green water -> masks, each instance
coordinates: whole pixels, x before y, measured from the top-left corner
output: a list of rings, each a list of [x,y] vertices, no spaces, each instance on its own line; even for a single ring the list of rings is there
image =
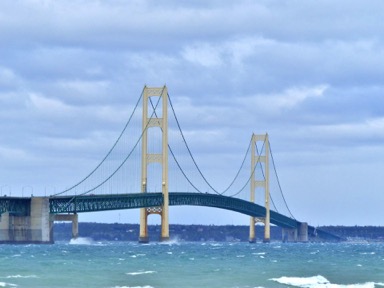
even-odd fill
[[[384,244],[292,244],[272,243],[268,244],[228,243],[182,243],[174,242],[166,244],[156,243],[145,245],[129,242],[94,242],[80,238],[75,244],[59,243],[52,245],[0,245],[0,287],[162,287],[313,287],[336,288],[346,285],[350,287],[384,287]]]

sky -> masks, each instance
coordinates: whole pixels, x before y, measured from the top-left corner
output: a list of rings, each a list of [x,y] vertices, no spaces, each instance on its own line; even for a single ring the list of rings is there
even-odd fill
[[[216,177],[226,178],[241,159],[252,133],[268,133],[282,188],[290,209],[297,219],[315,225],[384,225],[384,176],[384,27],[382,23],[384,7],[383,1],[306,1],[302,0],[280,1],[176,1],[6,0],[0,2],[0,193],[15,196],[52,194],[59,187],[68,187],[87,174],[105,155],[123,128],[144,86],[159,87],[166,84],[186,136],[200,166],[208,172],[213,162],[206,160],[226,155],[238,160]],[[170,222],[185,224],[249,224],[249,217],[232,212],[208,208],[171,207]],[[80,215],[80,221],[139,223],[139,211],[106,212]]]

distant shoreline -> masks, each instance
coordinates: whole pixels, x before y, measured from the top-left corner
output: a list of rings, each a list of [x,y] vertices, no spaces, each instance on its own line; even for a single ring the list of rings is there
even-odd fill
[[[247,242],[249,235],[249,226],[241,225],[192,225],[170,224],[170,237],[182,241],[214,241],[221,242],[228,241]],[[137,241],[139,236],[139,224],[105,223],[101,223],[79,222],[79,236],[92,238],[97,241]],[[332,233],[353,242],[367,241],[370,242],[384,242],[384,226],[320,226],[319,229]],[[54,239],[58,241],[71,239],[71,223],[55,223],[54,228]],[[149,225],[148,229],[151,241],[159,241],[161,225]],[[271,241],[281,241],[282,232],[280,227],[271,226]],[[256,236],[258,241],[262,241],[264,226],[256,226]]]

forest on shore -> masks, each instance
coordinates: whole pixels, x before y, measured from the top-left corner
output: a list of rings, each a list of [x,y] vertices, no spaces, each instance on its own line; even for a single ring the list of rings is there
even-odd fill
[[[247,242],[249,237],[249,226],[233,225],[186,225],[170,224],[170,233],[171,239],[176,239],[179,241],[216,241],[218,242],[229,241]],[[90,238],[96,241],[138,241],[139,235],[139,224],[129,224],[115,223],[111,224],[103,223],[85,223],[81,222],[79,225],[79,236]],[[349,241],[367,241],[384,242],[384,227],[380,226],[322,226],[317,228],[326,231],[341,237]],[[72,224],[67,222],[54,223],[54,237],[55,241],[69,241],[71,238]],[[150,241],[158,241],[160,237],[161,225],[149,225],[148,230]],[[275,226],[271,226],[271,241],[281,241],[282,237],[282,228]],[[263,241],[264,230],[264,226],[256,226],[256,233],[257,241]],[[310,237],[309,241],[316,241],[315,238]]]

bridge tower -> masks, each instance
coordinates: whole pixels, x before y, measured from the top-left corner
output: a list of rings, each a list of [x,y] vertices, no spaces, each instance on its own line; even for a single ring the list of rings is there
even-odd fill
[[[269,150],[270,152],[268,135],[267,133],[264,135],[257,135],[253,134],[251,142],[251,164],[250,197],[250,201],[255,204],[255,190],[259,187],[264,188],[265,194],[265,204],[266,214],[264,218],[259,218],[251,217],[250,222],[250,230],[249,243],[256,243],[255,226],[256,222],[264,222],[264,242],[270,242],[270,209],[269,174]],[[256,166],[258,162],[263,163],[262,167],[263,175],[262,175],[264,180],[256,180]],[[256,148],[257,142],[264,142],[264,154],[256,154]]]
[[[168,106],[168,95],[166,86],[158,88],[144,86],[143,95],[143,110],[142,127],[143,131],[142,140],[142,152],[141,193],[147,193],[148,182],[148,165],[152,163],[160,163],[162,166],[162,182],[161,184],[163,196],[163,206],[159,207],[141,208],[140,213],[140,228],[139,243],[146,243],[149,241],[148,230],[148,223],[147,219],[150,214],[160,214],[161,218],[161,241],[169,240],[169,222],[168,211],[169,206],[168,183],[168,114],[167,110]],[[162,133],[162,153],[148,153],[148,130],[153,127],[157,127],[161,129]],[[150,97],[160,97],[162,110],[161,117],[157,117],[157,112],[150,115],[148,115],[148,106]]]

